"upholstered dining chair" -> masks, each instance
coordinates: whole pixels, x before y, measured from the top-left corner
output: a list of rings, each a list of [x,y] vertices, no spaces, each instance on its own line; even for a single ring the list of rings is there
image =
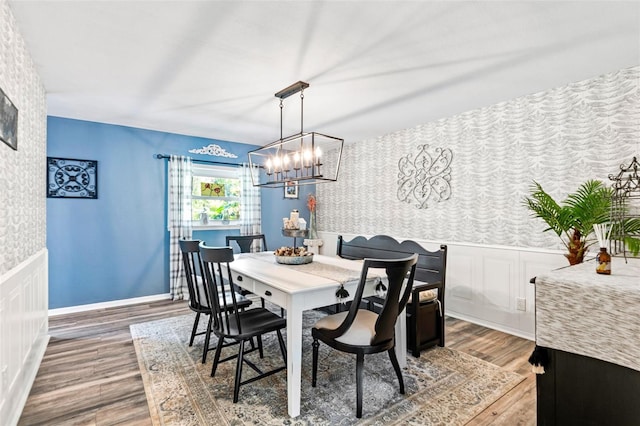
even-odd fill
[[[337,256],[349,259],[360,259],[367,258],[390,259],[404,257],[414,253],[419,254],[412,294],[409,298],[406,309],[407,329],[407,346],[414,357],[419,357],[422,350],[438,345],[445,347],[445,300],[447,253],[447,245],[440,245],[439,250],[433,251],[427,250],[415,241],[407,240],[400,242],[389,236],[383,235],[377,235],[370,238],[358,236],[348,242],[339,234],[337,248]],[[367,308],[379,313],[384,302],[384,298],[373,296],[365,298]]]
[[[211,314],[211,308],[210,295],[202,275],[203,268],[199,250],[199,246],[200,240],[179,240],[186,277],[189,297],[189,308],[196,313],[189,343],[189,347],[193,345],[194,338],[199,335],[205,335],[205,340],[202,358],[202,363],[206,362],[207,353],[216,347],[210,348],[211,323],[212,319]],[[240,310],[244,309],[252,304],[252,301],[243,296],[238,295],[237,305]],[[197,332],[201,314],[208,315],[208,322],[206,331]]]
[[[212,331],[218,338],[218,343],[210,376],[214,377],[219,363],[237,358],[233,400],[234,404],[238,401],[240,387],[244,385],[286,369],[286,349],[281,330],[286,327],[286,320],[264,308],[254,308],[241,311],[237,302],[238,298],[236,292],[232,290],[234,286],[233,279],[229,265],[234,259],[233,250],[229,247],[208,247],[201,242],[199,246],[208,291],[212,294]],[[256,336],[260,358],[264,358],[262,339],[262,335],[272,332],[276,332],[284,365],[265,372],[261,370],[251,361],[245,358],[246,354],[253,352],[255,348],[245,352],[245,342],[250,341]],[[220,360],[220,356],[225,340],[239,345],[238,354]],[[242,381],[242,370],[245,363],[254,370],[258,375]]]
[[[312,387],[316,387],[318,363],[319,340],[336,350],[356,354],[356,418],[362,418],[363,378],[364,355],[387,351],[399,382],[400,393],[404,394],[404,382],[395,351],[395,324],[398,316],[405,307],[412,290],[418,256],[414,254],[408,257],[390,260],[365,258],[362,269],[358,286],[349,310],[324,317],[318,321],[312,329],[313,344]],[[385,301],[380,314],[366,309],[360,309],[360,304],[370,269],[384,269],[388,283]]]

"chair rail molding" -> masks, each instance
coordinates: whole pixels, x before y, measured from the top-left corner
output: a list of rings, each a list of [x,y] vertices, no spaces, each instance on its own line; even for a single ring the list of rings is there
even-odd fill
[[[8,425],[17,425],[48,343],[48,250],[44,248],[0,277],[0,350],[0,419]]]

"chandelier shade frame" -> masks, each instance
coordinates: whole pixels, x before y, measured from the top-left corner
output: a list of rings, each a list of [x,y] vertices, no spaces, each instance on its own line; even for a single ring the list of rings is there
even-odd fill
[[[310,84],[300,81],[275,94],[280,100],[280,139],[272,142],[248,153],[250,167],[259,167],[261,172],[252,176],[254,186],[272,188],[281,188],[293,183],[304,185],[332,182],[337,181],[344,143],[344,139],[317,132],[304,132],[303,128],[304,110],[303,106],[304,96],[303,92]],[[283,99],[296,93],[300,93],[301,99],[301,119],[300,132],[286,137],[282,137],[282,119]],[[326,158],[332,159],[325,165]]]

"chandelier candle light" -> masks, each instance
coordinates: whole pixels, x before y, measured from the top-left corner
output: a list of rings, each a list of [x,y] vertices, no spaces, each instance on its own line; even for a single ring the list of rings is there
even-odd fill
[[[304,111],[303,107],[304,91],[310,84],[300,81],[275,94],[280,100],[280,139],[248,153],[249,162],[252,166],[256,165],[264,169],[264,173],[260,173],[260,177],[253,177],[253,185],[276,188],[283,188],[287,183],[294,182],[300,185],[307,184],[313,184],[336,181],[341,157],[344,140],[339,138],[315,132],[303,132]],[[284,138],[282,132],[283,124],[283,100],[296,93],[300,93],[301,109],[300,132]],[[323,159],[329,153],[335,156],[334,167],[330,167],[323,164]]]
[[[609,239],[612,227],[607,230],[607,224],[594,224],[593,226],[595,234],[599,244],[600,250],[596,257],[596,272],[600,274],[604,274],[608,275],[611,274],[611,257],[606,248],[609,244]]]

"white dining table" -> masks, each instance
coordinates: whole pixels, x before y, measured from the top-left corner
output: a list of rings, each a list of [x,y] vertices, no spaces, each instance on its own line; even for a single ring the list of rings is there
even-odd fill
[[[286,265],[277,263],[273,252],[235,254],[235,261],[230,263],[233,280],[235,284],[286,310],[287,382],[288,414],[292,417],[300,416],[302,353],[302,337],[303,311],[339,303],[336,292],[342,284],[349,294],[347,301],[352,299],[355,294],[363,262],[333,256],[315,255],[312,263],[307,265]],[[406,365],[406,327],[405,314],[403,310],[396,323],[396,351],[399,364],[403,369]],[[369,280],[362,296],[370,296],[375,294],[375,281]]]

